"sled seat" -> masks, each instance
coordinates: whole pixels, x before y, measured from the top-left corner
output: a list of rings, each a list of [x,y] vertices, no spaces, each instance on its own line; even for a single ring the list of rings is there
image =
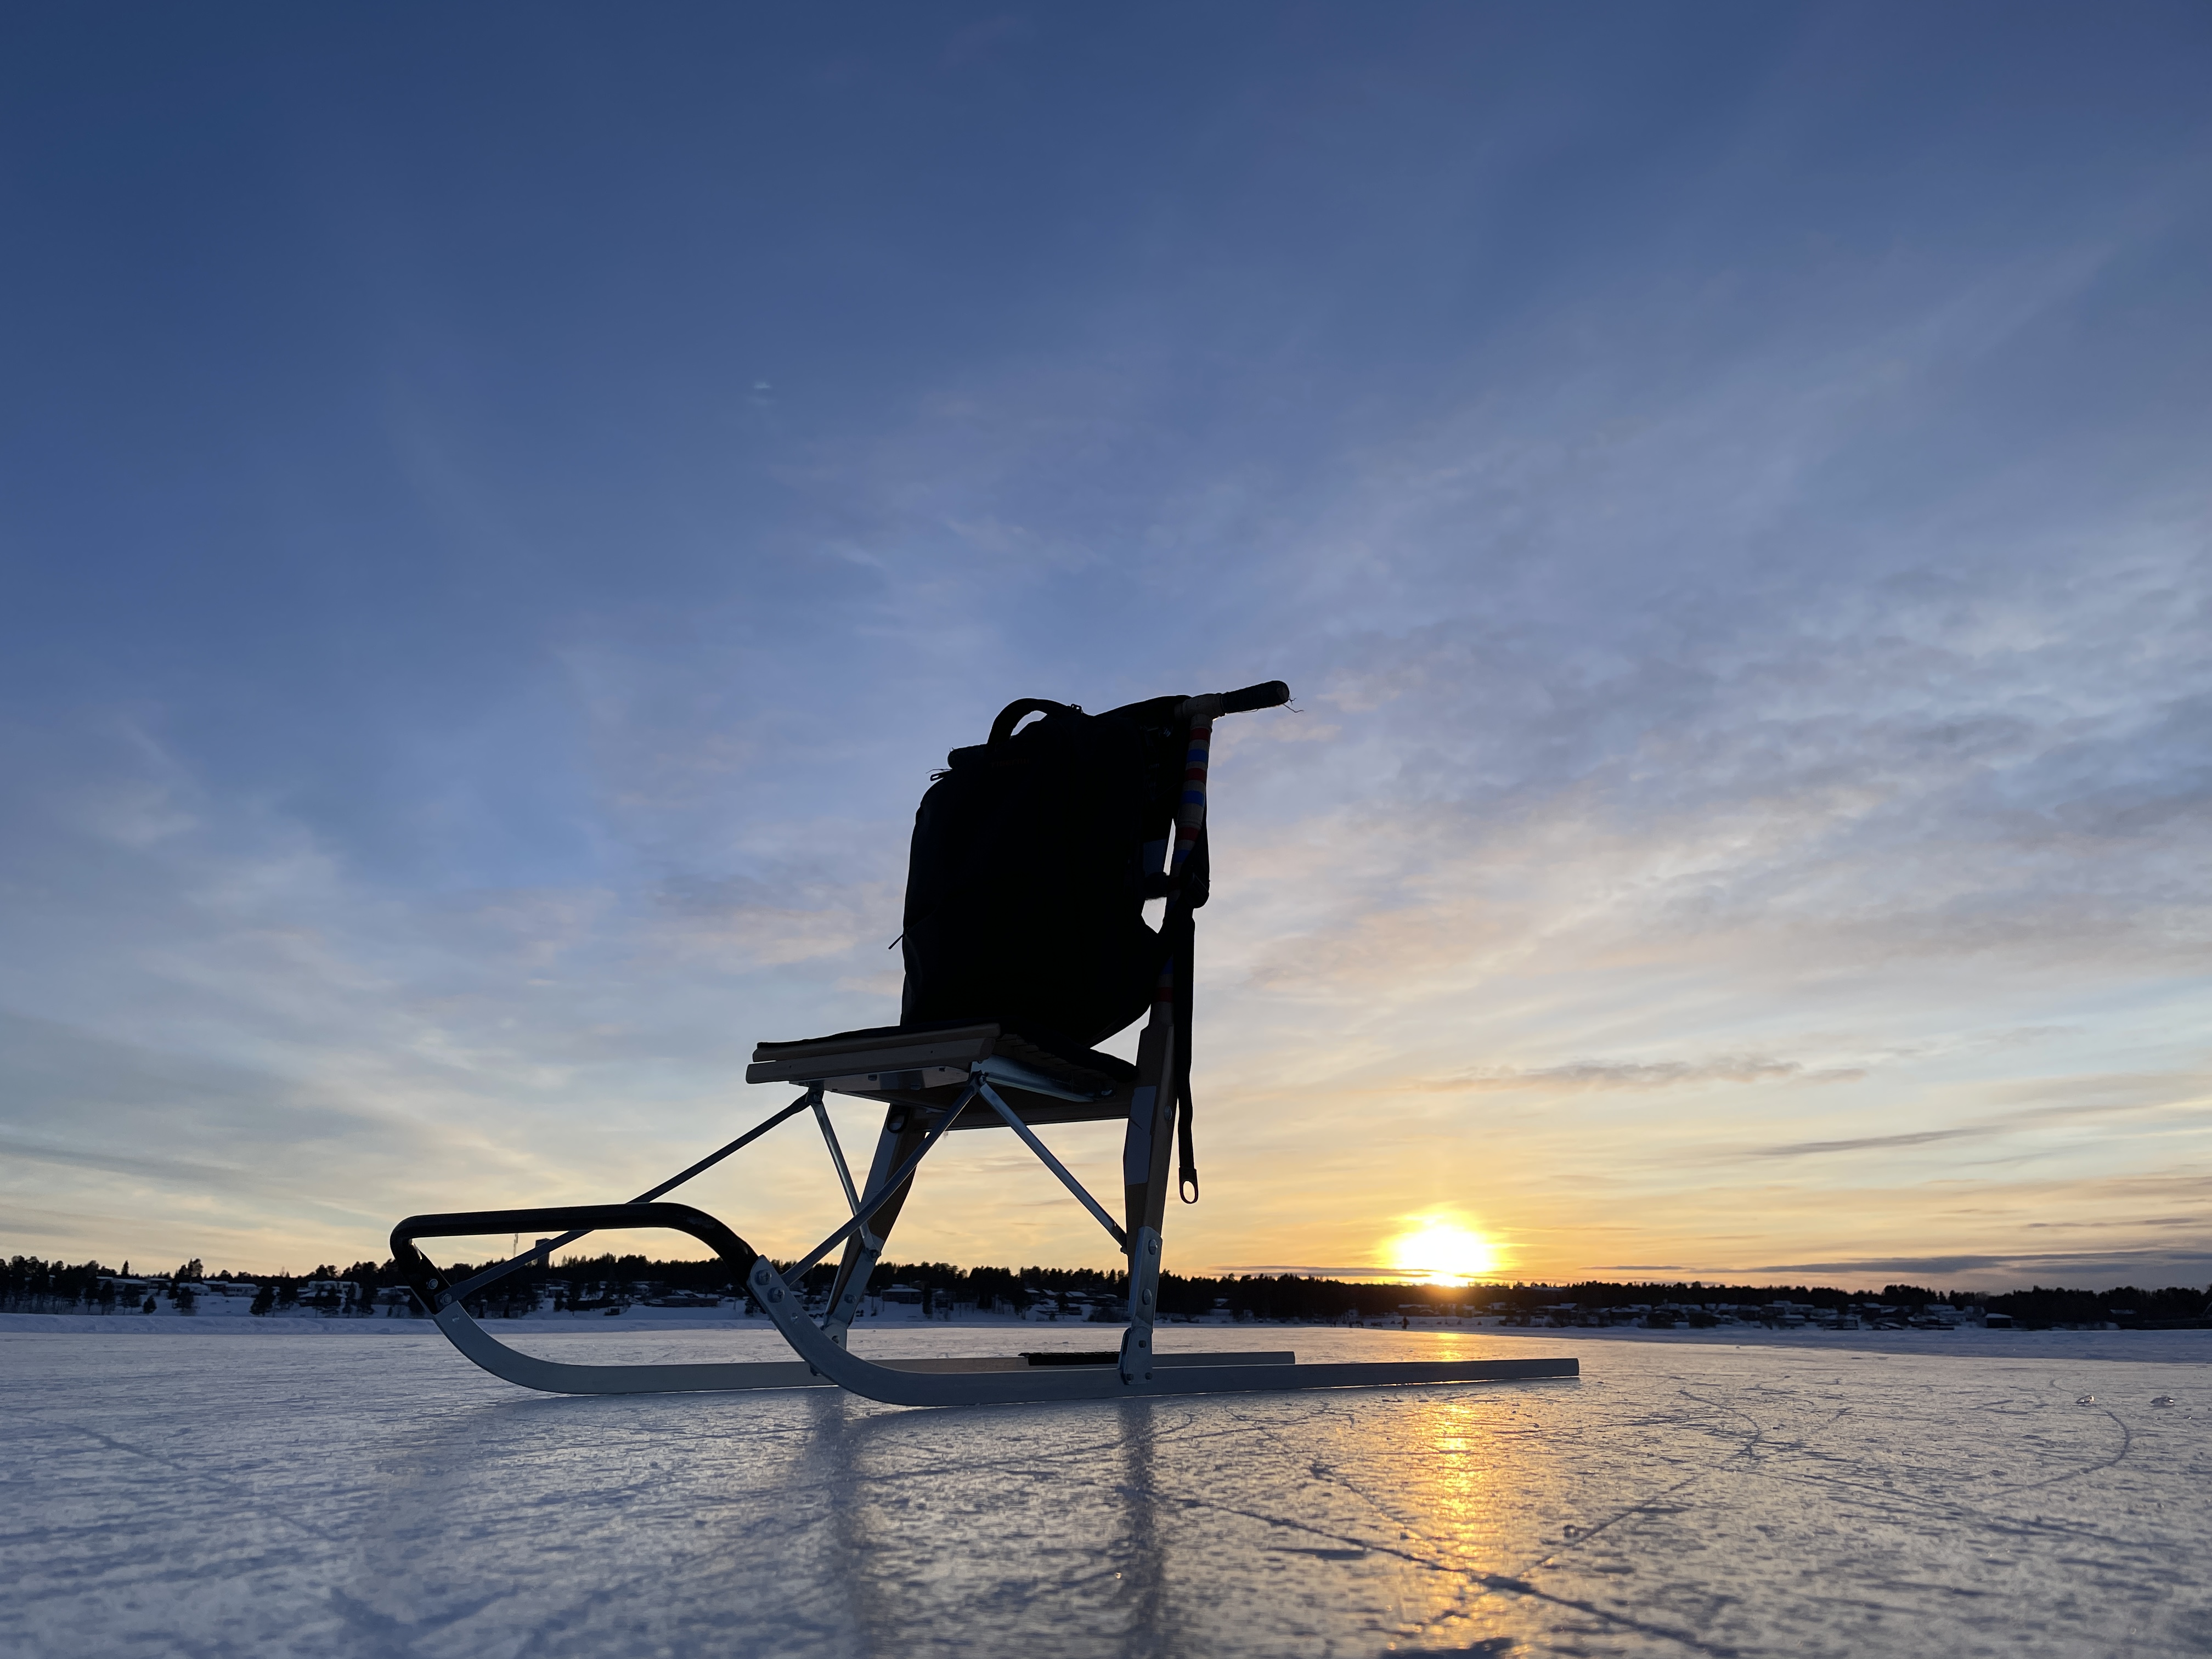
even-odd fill
[[[981,1072],[1024,1123],[1049,1124],[1126,1119],[1137,1076],[1135,1065],[1040,1029],[1014,1030],[996,1022],[920,1024],[864,1029],[795,1042],[759,1043],[745,1074],[747,1083],[787,1083],[894,1103],[943,1109],[954,1103],[975,1072]],[[955,1129],[1005,1127],[1002,1120],[981,1100],[972,1102],[951,1125]]]

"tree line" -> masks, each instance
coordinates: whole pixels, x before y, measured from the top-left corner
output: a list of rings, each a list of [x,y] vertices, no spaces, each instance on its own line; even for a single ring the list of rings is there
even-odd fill
[[[252,1285],[257,1288],[251,1311],[260,1314],[300,1306],[331,1313],[365,1311],[374,1304],[379,1286],[399,1282],[392,1263],[358,1262],[343,1270],[325,1263],[303,1274],[248,1274],[228,1270],[210,1272],[198,1257],[171,1269],[134,1271],[129,1261],[114,1269],[94,1259],[75,1264],[19,1255],[0,1262],[0,1310],[50,1313],[158,1311],[165,1303],[172,1310],[191,1313],[213,1286]]]
[[[1784,1304],[1833,1312],[1875,1305],[1918,1314],[1933,1306],[1979,1306],[2027,1327],[2107,1323],[2145,1328],[2199,1327],[2212,1319],[2212,1295],[2192,1287],[2092,1291],[2041,1286],[1984,1296],[1893,1283],[1875,1291],[1817,1285],[1735,1285],[1700,1281],[1478,1284],[1466,1286],[1332,1279],[1292,1274],[1206,1277],[1163,1273],[1158,1301],[1163,1316],[1186,1318],[1221,1311],[1256,1320],[1311,1322],[1416,1315],[1494,1314],[1531,1320],[1586,1317],[1632,1305],[1762,1310]],[[321,1264],[302,1275],[209,1273],[198,1259],[144,1278],[163,1281],[156,1289],[125,1290],[117,1283],[134,1277],[123,1268],[15,1255],[0,1267],[0,1310],[42,1312],[156,1310],[162,1298],[185,1311],[209,1282],[254,1284],[254,1314],[303,1309],[336,1316],[371,1311],[381,1292],[405,1283],[394,1261]],[[610,1253],[562,1257],[550,1268],[520,1268],[471,1304],[488,1315],[526,1310],[548,1298],[575,1310],[621,1305],[641,1294],[744,1295],[728,1264],[718,1258],[674,1261]],[[1127,1277],[1120,1270],[953,1266],[941,1261],[880,1265],[871,1281],[876,1290],[898,1283],[922,1291],[931,1304],[1024,1307],[1040,1299],[1125,1299]],[[836,1269],[823,1263],[805,1275],[804,1291],[826,1292]],[[450,1277],[465,1279],[476,1267],[458,1262]]]

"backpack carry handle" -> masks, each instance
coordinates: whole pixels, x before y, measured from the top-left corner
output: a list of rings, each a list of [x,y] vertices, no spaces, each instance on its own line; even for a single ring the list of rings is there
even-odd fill
[[[1262,683],[1230,692],[1194,696],[1185,701],[1180,712],[1186,717],[1195,720],[1210,720],[1222,714],[1247,712],[1282,705],[1289,702],[1291,695],[1286,683],[1279,680]]]
[[[996,747],[1010,738],[1019,721],[1034,713],[1062,714],[1081,711],[1075,707],[1046,700],[1030,698],[1017,700],[1006,707],[994,720],[988,740],[990,746]]]

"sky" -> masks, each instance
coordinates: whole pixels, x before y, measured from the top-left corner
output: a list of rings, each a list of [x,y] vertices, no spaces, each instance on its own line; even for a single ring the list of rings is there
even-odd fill
[[[392,1223],[415,1212],[628,1199],[787,1100],[741,1080],[752,1045],[894,1020],[906,836],[928,774],[1017,696],[1089,706],[1285,678],[1295,705],[1222,723],[1212,770],[1213,902],[1200,919],[1195,1076],[1202,1201],[1168,1218],[1171,1270],[1377,1272],[1405,1233],[1474,1232],[1501,1277],[2152,1285],[2212,1278],[2212,15],[2200,6],[1220,4],[1109,8],[19,8],[0,65],[0,1251],[289,1271],[383,1255]],[[1110,1265],[1112,1245],[1010,1136],[973,1133],[933,1153],[890,1254],[978,1264]],[[798,1255],[841,1218],[834,1173],[802,1120],[682,1193],[773,1254]],[[1110,1124],[1051,1133],[1073,1169],[1110,1193],[1120,1147]],[[878,1113],[848,1100],[834,1115],[857,1156]]]

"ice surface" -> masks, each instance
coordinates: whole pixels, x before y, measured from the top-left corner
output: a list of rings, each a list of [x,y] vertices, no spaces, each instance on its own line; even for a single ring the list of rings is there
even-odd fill
[[[187,1321],[8,1320],[0,1343],[0,1650],[13,1655],[504,1656],[1536,1654],[2061,1655],[2212,1653],[2212,1598],[2201,1579],[2211,1512],[2212,1334],[1949,1334],[1861,1344],[1609,1340],[1570,1333],[1470,1336],[1273,1328],[1176,1330],[1176,1346],[1296,1346],[1304,1360],[1575,1352],[1582,1382],[967,1410],[896,1410],[825,1391],[737,1396],[540,1397],[484,1376],[417,1322],[368,1321],[250,1340],[179,1332]],[[580,1361],[782,1357],[758,1323],[750,1329],[533,1329],[516,1345]],[[855,1345],[881,1354],[1098,1346],[1079,1328],[872,1331]]]

